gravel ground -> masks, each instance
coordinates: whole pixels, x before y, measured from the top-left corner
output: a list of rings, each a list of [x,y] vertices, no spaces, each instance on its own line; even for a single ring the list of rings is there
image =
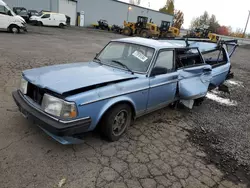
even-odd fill
[[[84,29],[64,29],[36,27],[30,27],[27,34],[14,35],[4,32],[0,32],[0,120],[0,188],[25,187],[58,187],[58,182],[65,183],[64,187],[148,187],[188,187],[192,188],[199,187],[217,187],[221,188],[250,187],[250,182],[249,168],[250,162],[249,93],[249,68],[250,50],[239,48],[232,59],[233,69],[236,77],[230,82],[231,98],[235,105],[229,106],[207,98],[202,105],[191,110],[180,107],[176,109],[166,108],[139,119],[131,126],[126,134],[117,142],[109,143],[104,140],[96,132],[85,134],[86,143],[80,145],[66,146],[61,145],[49,137],[32,123],[24,119],[18,111],[11,96],[11,92],[18,87],[21,71],[26,69],[48,65],[72,62],[80,62],[90,60],[111,38],[121,38],[121,35]],[[229,94],[217,93],[220,97],[229,98]]]

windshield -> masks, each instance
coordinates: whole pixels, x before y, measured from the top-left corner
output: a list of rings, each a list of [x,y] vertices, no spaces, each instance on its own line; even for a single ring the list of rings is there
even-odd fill
[[[40,12],[36,15],[40,17],[43,15],[43,12]]]
[[[143,73],[147,72],[149,66],[152,59],[154,53],[154,49],[152,48],[139,45],[135,44],[118,42],[111,42],[105,47],[103,51],[99,54],[98,59],[104,64],[115,66],[122,68],[126,67],[131,70],[135,72],[139,72]],[[122,66],[121,63],[125,65],[126,66]],[[117,63],[117,61],[120,62],[120,63]]]
[[[6,14],[7,16],[8,12],[9,11],[10,11],[12,15],[12,16],[16,16],[16,14],[6,5],[1,5],[0,8],[0,14]]]
[[[16,9],[16,12],[17,14],[22,16],[27,15],[27,10],[25,9]]]

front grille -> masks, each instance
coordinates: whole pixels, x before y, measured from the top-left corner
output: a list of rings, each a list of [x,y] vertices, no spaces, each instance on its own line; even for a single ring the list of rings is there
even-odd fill
[[[31,83],[28,83],[27,93],[27,97],[28,95],[32,100],[40,105],[41,105],[43,97],[43,96],[45,92],[44,90],[38,87]]]

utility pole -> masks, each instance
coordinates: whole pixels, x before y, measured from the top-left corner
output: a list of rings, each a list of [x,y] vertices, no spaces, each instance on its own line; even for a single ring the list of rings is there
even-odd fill
[[[250,15],[250,9],[249,12],[246,24],[243,34],[243,39],[245,37],[245,33],[247,28]]]

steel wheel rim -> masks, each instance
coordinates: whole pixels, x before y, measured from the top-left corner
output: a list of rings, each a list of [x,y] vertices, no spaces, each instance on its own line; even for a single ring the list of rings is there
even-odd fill
[[[119,136],[123,133],[126,128],[126,127],[128,120],[128,112],[125,110],[120,110],[122,111],[118,112],[114,119],[112,129],[112,131],[115,136]]]

